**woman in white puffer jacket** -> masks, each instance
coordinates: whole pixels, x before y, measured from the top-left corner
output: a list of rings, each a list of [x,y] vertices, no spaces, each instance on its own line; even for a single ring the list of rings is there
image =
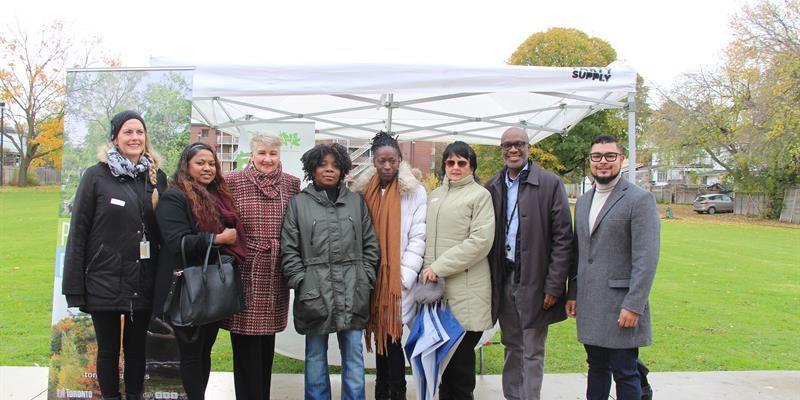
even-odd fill
[[[352,185],[352,191],[363,193],[380,243],[380,262],[372,298],[370,318],[367,329],[367,346],[371,345],[370,337],[374,334],[376,346],[376,399],[405,399],[406,391],[405,372],[405,358],[401,342],[403,330],[402,326],[412,321],[416,311],[415,301],[409,294],[416,282],[423,260],[425,249],[427,195],[424,188],[415,177],[410,166],[404,162],[396,139],[380,131],[372,140],[373,167],[363,172]]]

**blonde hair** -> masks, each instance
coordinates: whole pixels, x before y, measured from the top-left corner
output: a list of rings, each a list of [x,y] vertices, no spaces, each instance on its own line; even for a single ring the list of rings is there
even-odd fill
[[[164,163],[161,155],[153,149],[149,139],[149,135],[145,134],[145,142],[144,151],[141,156],[147,158],[150,162],[150,166],[148,172],[148,179],[154,189],[151,198],[153,209],[155,209],[159,199],[159,194],[157,186],[158,181],[157,173],[159,166]],[[113,142],[106,142],[97,147],[97,158],[100,160],[107,160],[107,153],[109,149],[116,147]]]
[[[251,135],[250,144],[251,152],[255,150],[257,146],[267,146],[280,148],[282,144],[280,137],[276,134],[272,132],[267,131]]]

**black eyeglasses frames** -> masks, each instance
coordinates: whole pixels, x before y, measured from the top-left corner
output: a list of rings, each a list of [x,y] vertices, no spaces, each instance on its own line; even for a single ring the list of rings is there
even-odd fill
[[[511,142],[502,142],[501,144],[501,148],[506,151],[512,149],[510,148],[514,147],[521,150],[522,149],[526,148],[529,144],[528,142],[524,141],[515,141]]]
[[[618,157],[623,154],[615,152],[601,153],[597,152],[598,153],[590,153],[588,157],[590,161],[595,162],[601,162],[604,157],[607,162],[615,162]]]

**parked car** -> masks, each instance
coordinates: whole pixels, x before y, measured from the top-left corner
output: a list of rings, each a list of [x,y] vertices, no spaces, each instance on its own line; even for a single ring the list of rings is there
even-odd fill
[[[718,212],[733,212],[734,207],[733,204],[733,200],[730,196],[723,194],[709,194],[705,195],[698,195],[693,202],[693,208],[696,213],[703,213],[714,214]]]

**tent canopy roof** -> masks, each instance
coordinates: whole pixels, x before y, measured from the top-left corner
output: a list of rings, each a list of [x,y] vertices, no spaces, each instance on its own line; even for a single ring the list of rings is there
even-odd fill
[[[628,94],[636,90],[636,71],[616,62],[607,67],[528,67],[524,66],[468,67],[434,65],[358,64],[332,65],[269,65],[253,66],[210,64],[194,65],[193,100],[192,120],[235,134],[243,130],[256,131],[266,122],[314,121],[318,137],[369,139],[378,131],[389,129],[403,141],[415,140],[464,141],[472,143],[497,144],[503,131],[512,126],[526,128],[533,144],[555,133],[564,134],[580,120],[605,108],[624,108]],[[193,65],[189,63],[163,59],[153,59],[150,64],[161,67]]]

